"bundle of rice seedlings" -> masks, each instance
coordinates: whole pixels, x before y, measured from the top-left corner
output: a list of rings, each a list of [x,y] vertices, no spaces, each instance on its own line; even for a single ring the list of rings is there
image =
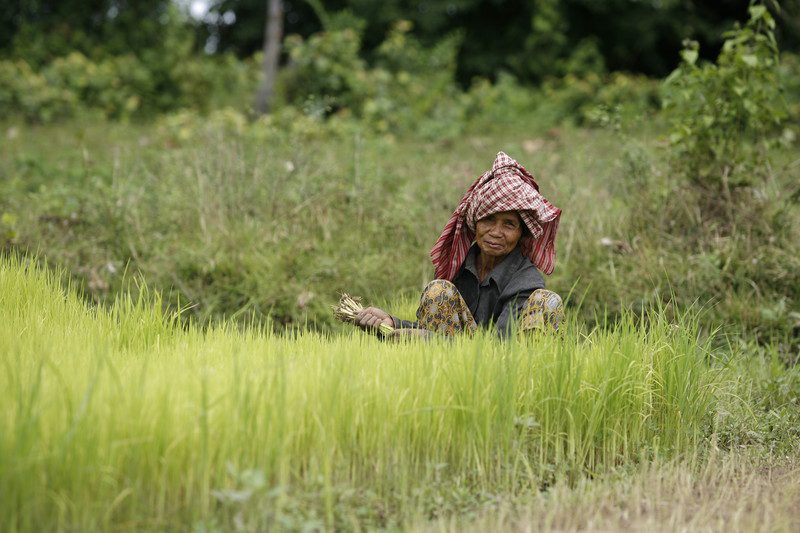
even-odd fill
[[[355,298],[343,292],[337,306],[332,306],[334,317],[342,322],[354,324],[357,316],[364,308],[361,302],[360,298]],[[378,328],[381,334],[385,335],[392,332],[395,329],[387,324],[381,323]]]

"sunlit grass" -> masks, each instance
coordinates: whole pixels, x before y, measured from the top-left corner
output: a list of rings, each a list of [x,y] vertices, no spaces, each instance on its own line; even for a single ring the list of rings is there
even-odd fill
[[[113,310],[87,307],[52,275],[15,257],[0,258],[0,515],[10,530],[185,528],[189,525],[229,528],[299,527],[316,523],[321,527],[387,526],[436,515],[438,491],[464,489],[475,495],[531,492],[553,482],[595,475],[623,462],[693,453],[711,422],[718,378],[709,367],[708,343],[698,339],[696,321],[689,315],[672,324],[655,312],[643,326],[627,317],[608,329],[584,331],[573,322],[562,337],[521,338],[503,344],[490,335],[425,343],[387,344],[354,330],[351,334],[272,333],[221,325],[205,330],[183,329],[149,302],[121,299]]]

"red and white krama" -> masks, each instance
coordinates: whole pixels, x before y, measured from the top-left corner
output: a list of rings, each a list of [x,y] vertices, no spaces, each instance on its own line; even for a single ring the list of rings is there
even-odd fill
[[[523,166],[503,152],[499,152],[491,169],[478,178],[469,188],[451,217],[430,253],[435,269],[435,277],[452,281],[458,272],[475,237],[475,226],[477,221],[494,213],[506,211],[517,211],[530,232],[530,236],[523,237],[520,242],[523,252],[539,270],[546,274],[551,274],[556,263],[555,239],[562,210],[552,204],[539,193],[539,188],[533,177]]]

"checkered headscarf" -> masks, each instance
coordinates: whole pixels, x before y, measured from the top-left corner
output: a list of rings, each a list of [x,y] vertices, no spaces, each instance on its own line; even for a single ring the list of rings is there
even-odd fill
[[[478,178],[469,188],[449,220],[430,253],[437,279],[453,280],[458,272],[475,237],[475,226],[477,221],[494,213],[506,211],[516,211],[530,232],[530,236],[523,236],[520,241],[521,251],[540,270],[546,274],[551,274],[555,265],[555,238],[562,210],[549,203],[539,192],[539,188],[533,177],[523,166],[503,152],[499,152],[491,169]]]

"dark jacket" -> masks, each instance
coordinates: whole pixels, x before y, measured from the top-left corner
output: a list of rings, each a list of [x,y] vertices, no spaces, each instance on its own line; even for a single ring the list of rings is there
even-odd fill
[[[545,287],[543,277],[530,260],[521,253],[519,246],[491,271],[481,284],[479,280],[477,261],[479,249],[474,243],[453,282],[470,310],[477,324],[484,327],[493,324],[501,338],[507,336],[514,318],[518,315],[528,298],[534,291]],[[395,327],[418,327],[417,323],[395,319]]]

